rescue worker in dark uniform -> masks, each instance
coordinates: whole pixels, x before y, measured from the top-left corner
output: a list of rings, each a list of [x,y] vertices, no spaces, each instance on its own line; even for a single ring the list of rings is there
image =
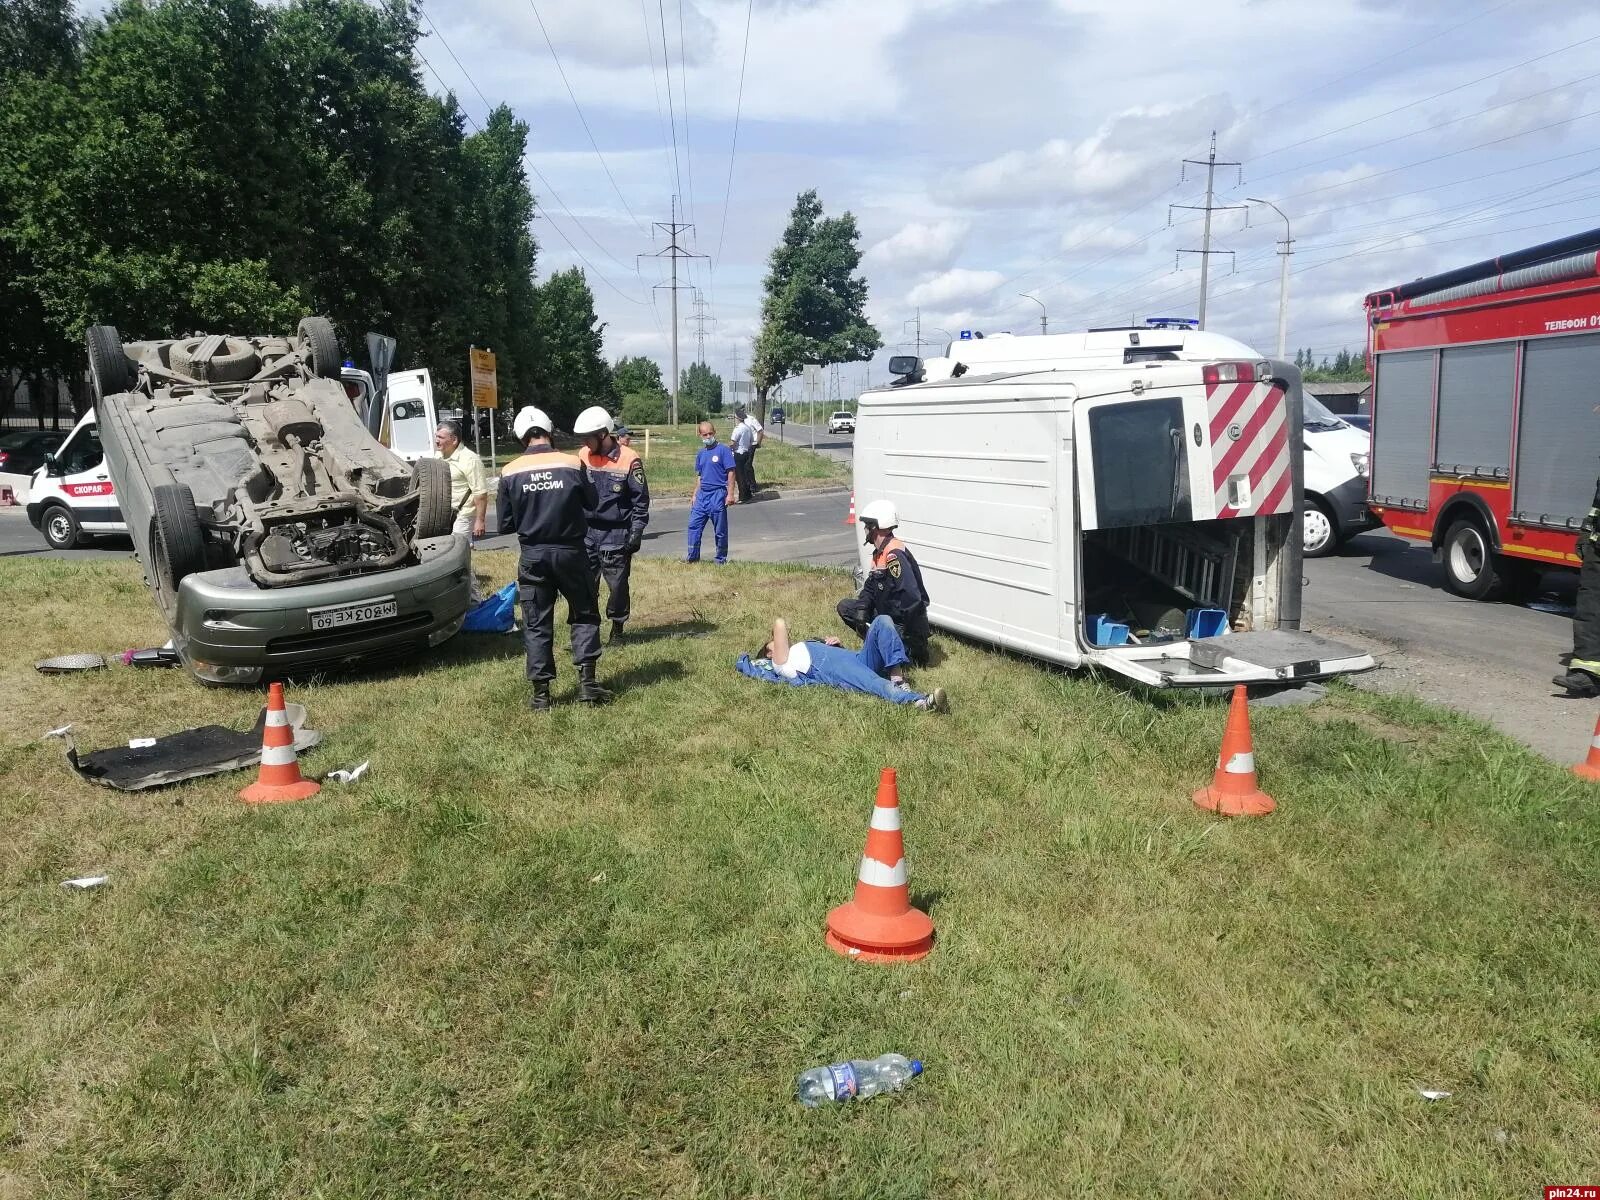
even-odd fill
[[[580,458],[557,451],[549,441],[553,423],[543,411],[531,406],[520,409],[513,422],[513,431],[525,450],[502,470],[498,490],[499,533],[516,533],[520,543],[518,582],[523,607],[528,679],[532,686],[528,708],[541,712],[551,707],[550,685],[556,674],[553,649],[555,604],[558,594],[567,600],[572,656],[579,672],[578,700],[589,705],[610,701],[612,694],[596,682],[596,667],[601,654],[597,587],[586,555],[587,513],[596,507],[596,490]]]
[[[919,567],[911,553],[895,535],[898,518],[894,505],[890,501],[880,500],[866,504],[858,518],[865,530],[865,543],[873,547],[871,570],[859,596],[839,601],[836,611],[847,626],[864,638],[873,618],[882,615],[892,618],[913,664],[928,666],[930,629],[927,617],[929,599]]]
[[[602,406],[593,406],[578,415],[572,432],[585,440],[580,456],[598,493],[595,506],[588,511],[587,556],[597,587],[602,577],[608,589],[606,616],[611,623],[610,644],[619,645],[624,641],[624,628],[630,614],[630,580],[632,556],[639,551],[649,516],[650,497],[642,459],[614,436],[613,419]]]
[[[1565,689],[1573,698],[1589,698],[1600,695],[1600,480],[1597,480],[1594,500],[1578,537],[1581,566],[1573,620],[1573,651],[1567,672],[1554,678],[1555,685]]]

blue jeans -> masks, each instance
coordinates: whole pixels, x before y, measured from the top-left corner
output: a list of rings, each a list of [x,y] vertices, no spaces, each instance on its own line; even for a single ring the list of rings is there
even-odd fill
[[[880,615],[869,625],[862,649],[856,652],[815,642],[807,642],[812,662],[810,675],[826,685],[845,690],[871,694],[895,703],[910,704],[924,698],[921,694],[892,686],[881,673],[910,662],[905,647],[891,619]]]
[[[709,517],[713,527],[716,549],[716,563],[725,563],[728,557],[729,547],[728,522],[726,502],[726,489],[697,492],[691,511],[687,529],[687,546],[686,561],[699,562],[704,525]]]

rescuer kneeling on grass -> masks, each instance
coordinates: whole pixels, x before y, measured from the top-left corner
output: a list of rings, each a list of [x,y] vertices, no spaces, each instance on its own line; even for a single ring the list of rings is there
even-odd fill
[[[909,661],[906,648],[888,616],[878,616],[868,626],[862,649],[856,653],[843,648],[836,637],[823,640],[791,642],[786,622],[781,618],[774,620],[771,637],[754,656],[742,655],[735,665],[741,673],[771,682],[832,687],[839,690],[859,692],[931,712],[948,712],[948,701],[942,687],[926,695],[913,691],[903,676]]]
[[[865,637],[871,622],[880,615],[891,618],[914,664],[928,666],[930,627],[926,616],[929,600],[919,567],[911,553],[896,536],[897,512],[891,501],[876,500],[863,507],[858,518],[865,531],[865,543],[873,547],[871,570],[859,596],[839,601],[837,611],[842,620],[859,635]]]
[[[1555,677],[1553,682],[1575,698],[1589,698],[1600,694],[1600,541],[1600,480],[1597,480],[1595,496],[1578,539],[1581,567],[1573,621],[1574,648],[1566,674]]]
[[[586,512],[594,509],[597,494],[581,459],[558,451],[550,443],[551,418],[531,405],[519,411],[512,425],[525,453],[505,466],[500,478],[498,500],[500,533],[516,533],[521,545],[518,569],[519,592],[523,604],[527,675],[533,687],[528,706],[536,712],[551,708],[550,685],[555,676],[553,647],[554,611],[558,594],[567,600],[572,656],[579,673],[578,700],[594,705],[611,700],[611,693],[596,683],[596,666],[601,654],[597,584],[590,568],[585,543],[587,532]]]

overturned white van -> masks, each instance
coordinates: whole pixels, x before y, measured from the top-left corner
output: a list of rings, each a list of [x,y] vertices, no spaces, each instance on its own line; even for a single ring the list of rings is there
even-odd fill
[[[1094,665],[1158,688],[1306,681],[1371,669],[1376,663],[1361,650],[1300,632],[1302,447],[1300,373],[1290,364],[1267,361],[1234,339],[1183,329],[1146,327],[952,343],[944,358],[891,362],[902,384],[864,394],[859,401],[854,463],[857,502],[888,498],[899,508],[899,535],[916,553],[931,597],[930,620],[935,626],[1071,667]]]

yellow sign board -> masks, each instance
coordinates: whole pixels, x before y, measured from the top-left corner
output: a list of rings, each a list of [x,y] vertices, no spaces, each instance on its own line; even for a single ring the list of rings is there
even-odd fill
[[[498,407],[496,366],[495,354],[491,351],[471,349],[469,353],[470,365],[470,388],[474,407],[481,409],[494,409]]]

